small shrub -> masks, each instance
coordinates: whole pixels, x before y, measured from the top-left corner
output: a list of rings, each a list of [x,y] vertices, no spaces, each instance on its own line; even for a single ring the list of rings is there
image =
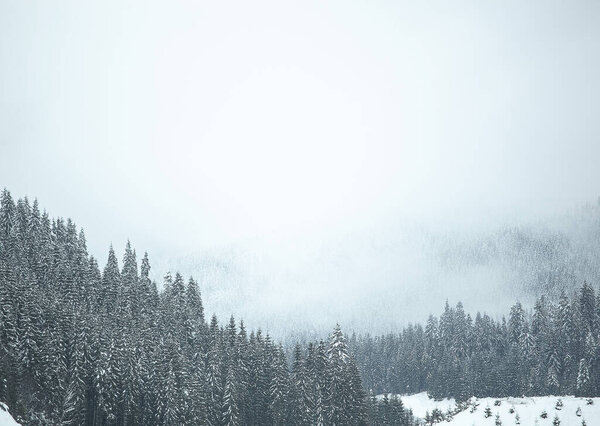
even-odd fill
[[[578,407],[576,411],[576,415],[579,417],[581,417],[582,413],[582,411],[580,407]]]
[[[593,405],[594,403],[593,399],[592,398],[588,398],[586,401],[587,405]]]
[[[494,405],[495,406],[501,406],[501,401],[499,400],[495,400]]]
[[[484,411],[484,418],[488,418],[492,416],[492,412],[490,407],[488,406],[487,405]]]
[[[562,411],[563,403],[562,399],[558,399],[555,406],[555,409],[560,411],[561,409]]]
[[[454,417],[454,413],[449,407],[445,414],[443,414],[443,417],[446,421],[450,422],[453,418]]]
[[[515,410],[514,407],[512,407],[509,409],[509,413],[511,414],[514,414]]]
[[[431,417],[434,422],[441,422],[444,418],[444,416],[440,409],[436,408],[435,408],[432,410]]]
[[[499,413],[497,413],[495,417],[495,426],[501,426],[502,424],[502,422],[500,418]]]
[[[552,423],[553,426],[560,426],[560,420],[556,414],[555,416]]]
[[[540,417],[543,419],[546,419],[548,416],[547,412],[544,409],[541,414],[540,413]]]

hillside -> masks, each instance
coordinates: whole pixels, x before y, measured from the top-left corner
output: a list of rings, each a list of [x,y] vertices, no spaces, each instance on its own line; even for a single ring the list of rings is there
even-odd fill
[[[417,394],[402,396],[401,399],[405,407],[412,409],[414,415],[424,420],[427,416],[432,414],[436,409],[440,410],[444,417],[439,423],[455,426],[496,425],[497,414],[502,425],[510,425],[519,424],[525,426],[540,425],[538,426],[553,425],[556,416],[560,422],[560,426],[580,426],[584,424],[591,426],[598,425],[600,417],[600,398],[583,398],[571,396],[552,396],[521,398],[508,397],[504,398],[472,398],[465,406],[458,408],[453,398],[437,401],[429,398],[426,392]],[[449,418],[446,412],[458,410],[458,412]],[[562,406],[557,407],[557,401],[562,401]],[[486,417],[487,406],[491,415]],[[544,412],[547,414],[545,418],[541,417]]]

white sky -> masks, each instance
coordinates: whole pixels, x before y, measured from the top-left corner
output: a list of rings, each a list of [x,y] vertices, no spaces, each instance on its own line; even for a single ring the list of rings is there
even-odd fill
[[[559,211],[596,198],[600,193],[600,2],[588,1],[474,1],[470,2],[392,1],[318,1],[60,2],[0,0],[0,183],[18,196],[36,197],[54,215],[70,216],[86,230],[92,251],[103,259],[110,241],[120,248],[128,237],[140,251],[180,253],[232,244],[271,234],[321,238],[330,231],[384,227],[401,217],[440,222]]]

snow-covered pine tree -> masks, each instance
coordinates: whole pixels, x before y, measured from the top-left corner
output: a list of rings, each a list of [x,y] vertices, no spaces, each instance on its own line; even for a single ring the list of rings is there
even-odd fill
[[[234,368],[230,366],[227,373],[223,398],[223,417],[222,424],[225,426],[234,426],[241,425],[239,409],[239,397],[237,389],[237,380]]]
[[[285,361],[285,357],[283,347],[279,346],[276,350],[276,354],[273,367],[274,369],[270,389],[271,402],[270,407],[272,417],[274,425],[284,425],[288,423],[288,411],[289,413],[288,401],[289,387],[290,387],[288,370]]]

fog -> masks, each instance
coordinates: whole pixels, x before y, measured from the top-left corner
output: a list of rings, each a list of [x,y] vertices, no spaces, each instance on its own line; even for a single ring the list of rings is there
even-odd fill
[[[522,289],[538,270],[514,268],[515,263],[501,256],[463,268],[440,266],[440,255],[449,252],[464,266],[464,248],[478,252],[481,241],[493,241],[507,229],[518,229],[543,241],[569,241],[561,256],[565,263],[577,246],[588,253],[587,232],[573,232],[573,216],[563,217],[600,196],[600,80],[600,3],[591,1],[471,2],[108,2],[1,2],[0,10],[0,183],[18,197],[36,197],[52,216],[72,217],[86,231],[90,252],[104,262],[111,242],[120,254],[128,238],[140,252],[148,250],[158,282],[166,271],[178,269],[200,278],[208,312],[247,317],[251,324],[276,330],[282,322],[315,331],[338,321],[357,328],[384,329],[441,310],[443,301],[463,299],[468,310],[497,308],[515,297],[506,288]],[[510,252],[513,243],[497,243]],[[575,280],[586,271],[576,268]]]

